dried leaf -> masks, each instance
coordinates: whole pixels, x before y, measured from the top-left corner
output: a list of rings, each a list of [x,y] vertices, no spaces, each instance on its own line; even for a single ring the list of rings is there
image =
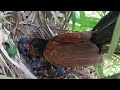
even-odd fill
[[[0,49],[5,58],[11,63],[15,65],[17,67],[22,70],[27,77],[30,78],[36,79],[36,78],[27,68],[22,62],[19,62],[19,64],[10,58],[3,46],[1,46]]]
[[[31,14],[25,21],[19,22],[19,24],[28,24],[33,22],[35,15],[33,11]]]
[[[63,18],[64,16],[64,14],[59,12],[60,11],[56,11],[55,13],[57,17],[59,17]]]
[[[54,18],[57,25],[61,26],[61,24],[55,12],[53,11],[51,11],[52,14]]]

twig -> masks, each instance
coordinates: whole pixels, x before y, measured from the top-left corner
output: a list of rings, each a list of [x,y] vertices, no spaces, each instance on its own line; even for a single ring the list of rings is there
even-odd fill
[[[65,29],[66,29],[72,16],[72,15],[71,11],[70,13],[67,24],[66,23]]]
[[[65,17],[64,23],[63,24],[61,28],[59,29],[62,30],[64,29],[65,26],[65,29],[68,24],[72,15],[71,16],[71,12],[69,12]],[[67,25],[66,26],[66,24],[67,24]]]
[[[13,39],[15,36],[15,32],[16,34],[17,27],[19,23],[19,19],[20,13],[18,12],[16,16],[16,22],[15,26],[13,30]]]
[[[61,24],[59,20],[54,11],[51,11],[52,14],[54,18],[56,23],[60,26],[61,26]]]

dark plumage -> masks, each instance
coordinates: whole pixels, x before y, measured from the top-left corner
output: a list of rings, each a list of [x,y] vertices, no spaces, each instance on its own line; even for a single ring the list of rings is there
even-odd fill
[[[56,67],[55,70],[56,68],[56,72],[58,76],[64,76],[65,71],[64,68],[60,67]]]
[[[96,32],[92,34],[91,40],[94,44],[99,45],[97,46],[104,45],[110,43],[110,42],[112,38],[113,32],[115,27],[116,21],[117,23],[118,16],[120,12],[118,11],[111,11],[99,21],[92,30],[92,31]]]
[[[28,48],[25,48],[25,45],[28,45],[29,41],[29,38],[27,37],[23,37],[25,38],[21,38],[18,43],[18,49],[21,54],[28,56],[29,55]]]
[[[44,69],[45,67],[45,61],[43,57],[42,56],[38,57],[34,56],[29,53],[29,46],[30,38],[26,37],[24,37],[20,39],[18,43],[18,49],[21,54],[23,54],[26,58],[27,56],[27,60],[26,60],[28,65],[32,70],[32,72],[36,75],[39,73],[36,73]]]
[[[45,40],[40,38],[35,38],[29,43],[30,46],[30,50],[29,51],[30,51],[30,53],[32,53],[32,55],[35,55],[35,53],[39,55],[40,54],[40,56],[43,56],[43,52],[47,44],[48,40]],[[35,52],[34,52],[34,50],[31,48],[34,47],[34,49],[37,49],[37,50],[35,50]],[[40,53],[38,54],[38,53]],[[36,53],[37,52],[37,53]]]

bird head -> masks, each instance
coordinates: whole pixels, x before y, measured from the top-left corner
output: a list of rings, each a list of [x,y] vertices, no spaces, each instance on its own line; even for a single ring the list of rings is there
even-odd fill
[[[48,40],[43,39],[39,38],[35,38],[32,40],[31,41],[29,44],[29,51],[31,55],[38,56],[43,56],[43,52],[47,44]]]

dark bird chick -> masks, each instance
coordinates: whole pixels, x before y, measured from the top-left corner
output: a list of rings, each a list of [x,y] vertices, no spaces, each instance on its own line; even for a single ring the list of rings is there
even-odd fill
[[[38,38],[33,39],[33,40],[29,38],[27,37],[23,37],[25,38],[21,38],[18,43],[18,48],[19,52],[25,56],[26,57],[26,61],[28,65],[26,66],[29,66],[32,70],[32,72],[36,75],[41,75],[45,69],[49,70],[50,72],[57,73],[54,75],[62,76],[64,75],[63,70],[65,69],[61,68],[58,68],[54,66],[55,71],[50,67],[52,67],[50,63],[47,63],[47,62],[44,57],[42,52],[43,52],[44,49],[47,42],[47,40],[45,40]],[[38,48],[35,47],[40,47]],[[30,41],[32,40],[32,42]]]
[[[29,45],[30,47],[29,43],[31,39],[27,37],[24,37],[20,39],[18,43],[18,49],[21,54],[24,55],[25,59],[26,57],[26,61],[28,65],[26,65],[30,67],[28,68],[31,68],[32,72],[36,75],[38,75],[38,71],[39,72],[45,68],[45,61],[43,57],[41,56],[35,56],[30,54],[29,51]]]
[[[32,55],[36,56],[40,56],[44,57],[43,53],[46,46],[48,42],[48,40],[46,40],[39,38],[35,38],[30,42],[29,51],[31,54]],[[55,73],[59,76],[63,76],[65,72],[64,69],[65,68],[54,66],[55,65],[50,66],[52,65],[48,62],[47,64],[46,62],[46,68],[47,70],[52,72],[52,70],[53,72],[52,67],[55,69]],[[48,61],[48,60],[47,59],[47,61]]]
[[[20,39],[18,43],[18,49],[20,53],[26,56],[30,55],[29,54],[28,50],[29,44],[28,45],[29,41],[29,38],[28,37],[24,37]]]

